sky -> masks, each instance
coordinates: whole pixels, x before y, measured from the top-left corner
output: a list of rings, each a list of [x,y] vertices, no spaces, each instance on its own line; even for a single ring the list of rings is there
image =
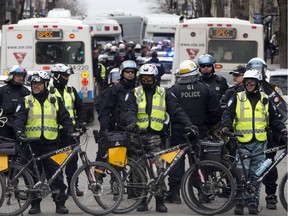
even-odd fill
[[[146,1],[148,0],[81,0],[86,3],[88,17],[96,15],[100,13],[114,13],[117,11],[121,11],[126,13],[124,14],[142,15],[149,14],[148,9],[149,2]]]

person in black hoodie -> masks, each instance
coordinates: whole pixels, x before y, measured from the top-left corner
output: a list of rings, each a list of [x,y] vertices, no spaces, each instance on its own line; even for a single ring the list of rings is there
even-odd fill
[[[50,77],[46,71],[36,71],[30,78],[32,94],[25,97],[25,101],[21,104],[18,112],[16,112],[17,117],[14,121],[16,137],[39,137],[41,141],[31,142],[31,146],[32,150],[35,155],[42,155],[58,149],[58,145],[59,127],[62,126],[67,136],[74,132],[72,121],[67,110],[64,105],[61,98],[54,95],[49,92],[48,88]],[[61,214],[68,214],[69,210],[65,206],[65,202],[69,197],[65,194],[66,186],[63,180],[63,173],[61,172],[51,185],[52,197],[56,205],[56,213]],[[56,172],[60,165],[56,163],[49,157],[41,161],[48,179],[50,179]],[[42,199],[38,197],[33,197],[31,204],[31,208],[27,214],[41,214],[40,203]],[[31,171],[34,171],[32,166]]]
[[[3,136],[9,138],[15,138],[15,136],[13,128],[13,121],[15,118],[15,114],[19,106],[22,102],[24,97],[30,94],[30,90],[23,85],[27,73],[26,69],[17,65],[15,65],[10,69],[9,74],[7,80],[5,81],[6,85],[0,87],[0,106],[2,114],[2,116],[7,118],[7,122],[1,127],[0,134],[0,136]]]

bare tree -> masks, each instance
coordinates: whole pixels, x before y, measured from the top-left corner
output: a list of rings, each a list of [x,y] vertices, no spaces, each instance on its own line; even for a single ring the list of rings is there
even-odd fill
[[[287,68],[288,64],[287,66],[287,9],[288,7],[287,0],[277,0],[279,9],[279,27],[278,42],[279,48],[280,64],[280,68]]]
[[[151,2],[150,6],[148,7],[151,13],[169,13],[171,14],[175,12],[176,11],[172,8],[170,6],[171,3],[175,1],[172,0],[147,0]]]
[[[72,16],[82,16],[82,17],[86,15],[87,10],[86,6],[84,2],[80,0],[61,0],[56,1],[56,7],[59,8],[64,8],[71,11]]]

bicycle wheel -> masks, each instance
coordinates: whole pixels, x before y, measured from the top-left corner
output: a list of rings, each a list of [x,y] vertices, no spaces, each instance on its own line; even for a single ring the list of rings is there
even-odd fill
[[[4,190],[5,194],[3,195],[5,196],[2,203],[0,210],[0,215],[3,216],[9,215],[10,216],[15,216],[19,215],[27,209],[31,203],[32,195],[33,194],[29,193],[30,188],[32,188],[34,184],[33,180],[30,174],[27,170],[22,171],[21,175],[15,180],[15,176],[19,173],[22,168],[22,166],[17,164],[11,163],[10,162],[8,172],[3,173],[3,181],[5,189]]]
[[[223,165],[217,162],[213,161],[202,161],[197,164],[195,164],[187,170],[183,176],[181,186],[181,193],[184,201],[189,208],[193,211],[199,214],[204,215],[212,215],[221,213],[225,212],[226,208],[230,205],[235,195],[235,183],[231,174],[229,170]]]
[[[74,201],[80,209],[81,209],[86,213],[93,215],[105,215],[110,213],[117,208],[121,201],[123,196],[123,182],[119,174],[111,165],[101,162],[91,162],[87,165],[85,164],[78,168],[74,174],[71,181],[71,185],[75,185],[71,189],[71,193]],[[76,194],[75,186],[79,186],[77,187],[84,192],[84,195],[80,197],[77,197]]]
[[[281,180],[281,183],[280,181],[278,192],[279,190],[279,198],[282,205],[287,212],[287,195],[288,187],[287,183],[288,179],[288,173],[286,173]]]
[[[122,214],[130,212],[137,208],[138,206],[146,196],[149,189],[147,185],[147,179],[146,174],[142,168],[140,166],[136,165],[136,163],[133,159],[129,158],[128,159],[128,163],[122,168],[118,167],[117,169],[121,176],[124,184],[124,195],[122,200],[120,204],[117,208],[117,209],[113,211],[113,213],[120,214]]]

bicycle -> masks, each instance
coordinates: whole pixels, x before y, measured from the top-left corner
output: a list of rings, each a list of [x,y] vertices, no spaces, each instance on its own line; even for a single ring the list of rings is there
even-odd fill
[[[287,154],[287,150],[285,145],[277,147],[269,148],[255,153],[245,154],[241,151],[240,145],[237,139],[238,136],[244,136],[240,133],[226,132],[222,134],[228,137],[236,143],[236,148],[238,152],[239,157],[229,156],[235,159],[233,162],[229,161],[230,162],[224,160],[223,163],[230,171],[235,179],[237,183],[237,188],[235,196],[232,199],[229,206],[220,213],[224,213],[232,209],[236,204],[239,199],[239,194],[244,192],[245,198],[255,198],[257,193],[257,185],[261,183],[266,175],[284,159]],[[257,176],[255,175],[253,181],[248,181],[248,174],[245,169],[244,160],[247,159],[258,156],[259,155],[274,152],[284,149],[283,151],[261,175]],[[236,167],[236,163],[240,160],[242,170],[244,174],[242,177]],[[287,203],[286,206],[287,209]],[[287,179],[287,174],[286,177]],[[280,186],[279,189],[280,191]]]
[[[19,138],[16,142],[14,139],[14,145],[18,148],[24,148],[28,149],[29,155],[29,160],[22,154],[12,154],[8,164],[9,168],[7,172],[1,172],[4,179],[4,190],[1,195],[0,198],[4,196],[4,201],[0,203],[0,215],[16,216],[24,212],[29,206],[33,197],[44,198],[53,192],[48,188],[55,179],[63,170],[73,156],[78,153],[83,165],[78,168],[72,178],[71,183],[71,191],[73,199],[77,206],[87,214],[96,215],[105,215],[112,212],[120,204],[123,194],[123,183],[119,174],[112,166],[106,163],[98,162],[90,162],[85,151],[83,151],[78,139],[82,132],[73,133],[75,144],[56,150],[50,152],[43,155],[34,155],[30,143],[39,141],[39,138]],[[61,165],[50,179],[46,180],[44,170],[40,171],[36,163],[50,156]],[[78,188],[85,192],[82,197],[77,197],[75,187],[77,182]],[[112,176],[113,182],[108,181],[103,176]],[[87,145],[88,136],[86,133],[86,138],[82,145]],[[35,174],[29,168],[32,164]],[[38,180],[34,183],[32,176]],[[8,140],[1,136],[0,140]]]
[[[288,178],[288,172],[286,172],[286,173],[281,180],[279,186],[278,190],[279,196],[280,201],[285,210],[287,211],[287,199],[288,201],[287,192],[288,188],[287,184]]]
[[[188,156],[189,163],[191,167],[184,174],[181,186],[181,191],[184,201],[191,210],[197,213],[205,215],[213,215],[225,209],[234,195],[236,188],[233,178],[229,170],[224,166],[217,162],[207,160],[203,161],[198,161],[197,153],[193,150],[198,140],[196,139],[191,143],[189,138],[192,134],[188,133],[185,137],[187,142],[158,152],[145,153],[144,146],[140,138],[144,131],[137,131],[137,133],[132,133],[131,142],[137,142],[142,154],[132,150],[129,155],[134,155],[137,160],[127,156],[126,164],[122,167],[116,167],[122,178],[124,185],[124,194],[123,199],[118,207],[112,212],[122,214],[130,212],[136,209],[146,197],[148,205],[153,196],[162,195],[162,183],[171,170],[175,167],[176,163],[183,157]],[[152,161],[160,158],[168,163],[156,176],[155,171]],[[198,194],[202,194],[209,198],[210,202],[204,204]],[[131,151],[132,146],[130,146]]]

